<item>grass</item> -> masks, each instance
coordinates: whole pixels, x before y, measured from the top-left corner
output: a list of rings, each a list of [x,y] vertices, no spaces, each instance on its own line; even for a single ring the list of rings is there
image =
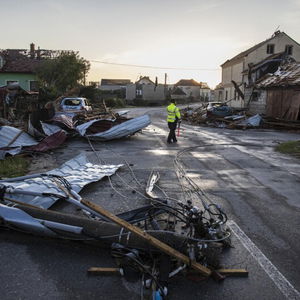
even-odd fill
[[[275,150],[282,153],[293,155],[299,158],[300,158],[300,140],[296,141],[291,141],[282,143],[277,146],[276,146]]]
[[[9,157],[4,160],[0,160],[0,178],[8,178],[22,176],[26,174],[28,170],[29,164],[29,160],[22,157],[16,157],[18,156],[15,157]]]

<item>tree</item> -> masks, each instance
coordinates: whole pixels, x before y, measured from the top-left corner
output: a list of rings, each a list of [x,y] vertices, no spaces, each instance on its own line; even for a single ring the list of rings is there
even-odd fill
[[[76,87],[85,80],[85,77],[90,67],[90,63],[86,60],[84,58],[80,57],[78,53],[72,52],[62,52],[57,58],[51,59],[47,59],[42,62],[37,70],[37,75],[41,86],[44,90],[48,90],[52,93],[62,94],[71,89]]]

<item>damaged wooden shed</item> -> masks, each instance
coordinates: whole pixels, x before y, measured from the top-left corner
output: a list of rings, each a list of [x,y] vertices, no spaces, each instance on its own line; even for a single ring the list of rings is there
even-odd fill
[[[284,120],[295,121],[300,120],[300,63],[289,63],[279,67],[275,73],[265,75],[265,76],[255,83],[255,90],[254,92],[256,97],[252,98],[250,105],[250,109],[255,102],[261,102],[261,105],[264,106],[264,112],[267,117],[283,119]]]

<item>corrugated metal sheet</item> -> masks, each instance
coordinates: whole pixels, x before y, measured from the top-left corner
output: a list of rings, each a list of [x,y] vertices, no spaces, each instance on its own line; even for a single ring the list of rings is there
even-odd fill
[[[48,136],[41,141],[38,145],[35,145],[25,149],[23,150],[30,151],[45,152],[56,148],[63,144],[66,141],[67,137],[66,132],[62,130],[59,131],[49,136]]]
[[[91,163],[84,153],[66,162],[61,167],[45,173],[48,174],[55,174],[64,177],[71,185],[73,190],[78,193],[84,186],[92,182],[99,181],[104,177],[113,175],[122,165],[100,165]],[[44,192],[64,195],[60,188],[49,178],[40,176],[37,173],[37,177],[19,181],[11,182],[8,180],[1,180],[0,183],[17,189],[21,189],[25,191],[31,191],[43,193]],[[9,198],[31,204],[43,208],[48,208],[58,200],[51,197],[36,197],[28,195],[24,195],[8,194]]]
[[[8,144],[10,148],[11,147],[30,146],[38,144],[38,142],[32,137],[28,134],[24,132],[21,133],[21,130],[17,128],[9,126],[0,126],[0,148],[7,147]],[[19,135],[13,143],[9,145],[9,143],[18,135]]]
[[[274,74],[269,74],[264,77],[260,82],[256,83],[257,88],[263,88],[279,86],[300,86],[300,64],[298,63],[291,63],[280,67],[279,68]]]
[[[56,125],[47,123],[41,122],[41,125],[45,134],[48,136],[52,135],[53,134],[62,130],[62,128]]]
[[[23,230],[28,231],[32,233],[47,236],[53,237],[57,235],[56,234],[45,226],[43,225],[35,219],[23,211],[17,208],[9,207],[0,204],[0,217],[4,219],[6,223],[11,224],[15,227],[19,228]]]
[[[140,130],[150,125],[151,121],[149,115],[144,115],[127,121],[121,124],[114,126],[110,129],[106,131],[97,133],[95,134],[87,135],[91,140],[95,140],[102,141],[116,139],[124,137],[131,135]],[[85,134],[88,128],[95,122],[97,122],[97,120],[93,120],[93,121],[88,122],[76,127],[76,130],[83,136],[85,136]]]

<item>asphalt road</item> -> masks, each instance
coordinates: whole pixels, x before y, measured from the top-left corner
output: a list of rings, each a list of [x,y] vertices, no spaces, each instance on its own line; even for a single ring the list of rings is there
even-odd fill
[[[100,158],[109,163],[130,163],[137,178],[144,187],[152,169],[158,170],[161,176],[159,184],[170,196],[183,200],[183,196],[174,168],[173,159],[179,151],[190,147],[180,158],[186,169],[187,173],[214,202],[222,205],[229,217],[229,225],[233,233],[233,248],[223,254],[222,263],[226,268],[246,268],[249,272],[249,278],[228,278],[220,284],[210,279],[205,281],[194,282],[180,276],[171,279],[168,299],[300,299],[300,232],[300,186],[299,181],[300,175],[299,160],[274,151],[274,146],[279,142],[299,139],[299,134],[290,132],[281,132],[269,130],[232,130],[193,126],[183,123],[178,145],[166,145],[167,128],[164,108],[137,108],[131,110],[130,116],[137,116],[146,112],[151,115],[152,125],[131,138],[103,143],[92,143]],[[88,277],[86,271],[91,266],[111,267],[115,265],[108,249],[104,249],[76,242],[42,238],[12,231],[0,229],[0,255],[1,259],[0,278],[0,299],[140,299],[140,280],[127,281],[117,276]],[[118,170],[119,178],[115,175],[111,178],[115,189],[113,191],[107,179],[90,185],[83,190],[82,195],[89,200],[102,205],[114,213],[121,212],[144,205],[148,201],[133,191],[133,187],[143,192],[135,183],[127,167]],[[80,153],[87,152],[91,159],[98,160],[86,140],[74,139],[64,147],[44,156],[44,170],[51,169]],[[77,213],[73,207],[57,204],[54,209]],[[126,186],[121,178],[128,183]],[[37,163],[43,159],[37,158]]]

